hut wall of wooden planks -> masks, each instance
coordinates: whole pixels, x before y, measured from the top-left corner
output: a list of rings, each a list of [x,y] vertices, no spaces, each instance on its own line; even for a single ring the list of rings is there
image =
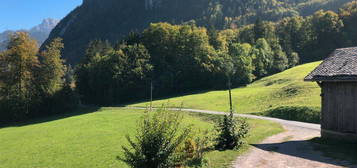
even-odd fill
[[[353,136],[353,134],[357,135],[357,82],[324,82],[321,84],[322,92],[322,109],[321,122],[322,136],[329,137],[334,136],[333,133],[343,133],[347,136]]]
[[[320,85],[321,89],[322,106],[321,111],[321,133],[322,137],[349,140],[357,142],[357,47],[348,48],[338,49],[334,52],[325,60],[312,72],[305,78],[305,81],[315,81]]]

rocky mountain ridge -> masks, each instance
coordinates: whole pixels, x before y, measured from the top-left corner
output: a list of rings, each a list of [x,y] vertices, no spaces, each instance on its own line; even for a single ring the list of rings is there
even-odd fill
[[[43,20],[42,23],[28,30],[23,29],[17,30],[7,30],[1,33],[0,34],[0,50],[4,50],[5,49],[9,39],[9,36],[13,33],[21,31],[28,32],[32,38],[36,39],[38,42],[40,46],[48,37],[53,28],[59,23],[59,20],[54,19],[50,18],[47,18]]]

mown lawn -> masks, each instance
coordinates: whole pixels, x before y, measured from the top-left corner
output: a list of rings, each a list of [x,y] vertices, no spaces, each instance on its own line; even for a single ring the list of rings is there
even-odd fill
[[[124,136],[128,134],[132,136],[135,131],[138,119],[142,116],[143,111],[139,110],[131,110],[116,108],[101,108],[91,113],[55,119],[19,126],[0,128],[0,168],[35,168],[39,167],[64,168],[86,168],[90,167],[107,168],[127,168],[125,164],[115,159],[122,154],[121,145],[128,145]],[[266,121],[258,120],[248,120],[252,128],[247,144],[259,142],[266,137],[282,131],[282,129],[278,124]],[[213,151],[209,152],[207,156],[211,167],[218,168],[227,166],[240,154],[248,149],[248,144],[240,151],[223,151],[225,152]],[[217,116],[205,115],[191,115],[185,114],[184,121],[184,125],[192,125],[197,130],[214,129],[214,125],[211,118],[217,118]]]
[[[312,63],[301,65],[285,71],[281,73],[261,79],[245,87],[237,88],[232,91],[234,107],[238,113],[253,113],[264,112],[270,109],[283,106],[304,106],[317,108],[320,107],[320,88],[316,83],[303,81],[304,77],[320,64],[319,62]],[[224,111],[228,111],[228,92],[224,90],[222,91],[211,91],[203,93],[189,95],[159,100],[153,102],[154,106],[161,106],[164,102],[174,107],[181,107],[182,103],[184,108],[189,108],[211,110]],[[142,103],[133,104],[129,106],[148,106],[147,101]]]

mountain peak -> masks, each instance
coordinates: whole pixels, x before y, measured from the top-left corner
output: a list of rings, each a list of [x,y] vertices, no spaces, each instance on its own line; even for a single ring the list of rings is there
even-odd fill
[[[56,25],[59,21],[59,20],[51,18],[47,18],[43,19],[43,20],[41,24],[44,25],[42,24],[51,25]]]
[[[30,31],[41,31],[48,32],[52,30],[59,22],[60,21],[55,19],[49,18],[45,18],[47,19],[43,19],[42,23],[32,28]]]
[[[29,30],[21,29],[23,30],[9,30],[2,32],[0,32],[0,51],[4,50],[6,47],[8,41],[9,35],[15,32],[21,32],[19,31],[27,32],[29,33],[31,37],[37,40],[39,44],[42,44],[47,38],[52,29],[59,23],[59,20],[54,19],[50,18],[45,18],[47,19],[43,19],[42,23],[36,26],[35,26]]]

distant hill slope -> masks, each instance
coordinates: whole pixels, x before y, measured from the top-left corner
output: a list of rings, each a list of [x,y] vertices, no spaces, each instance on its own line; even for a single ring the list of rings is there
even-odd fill
[[[315,62],[298,66],[285,71],[259,80],[245,87],[235,89],[232,91],[234,106],[235,110],[239,113],[251,113],[264,112],[270,109],[282,106],[297,106],[320,107],[320,88],[316,83],[303,81],[304,77],[320,64],[320,62]],[[210,110],[227,111],[229,108],[228,95],[228,91],[211,91],[209,92],[190,95],[159,100],[153,102],[154,106],[160,106],[163,104],[167,103],[171,106],[180,108],[182,103],[184,108],[188,108]],[[148,102],[135,104],[130,106],[147,106]]]
[[[51,33],[48,41],[54,38],[59,37],[63,38],[65,46],[64,53],[64,57],[70,64],[75,64],[80,61],[89,42],[96,39],[108,40],[112,42],[116,42],[122,39],[131,31],[141,31],[151,23],[156,22],[169,22],[173,24],[177,24],[193,20],[200,25],[207,26],[213,26],[219,29],[232,26],[232,24],[239,25],[253,23],[259,17],[265,20],[278,20],[284,17],[300,15],[310,15],[314,12],[321,9],[332,10],[337,10],[343,4],[353,0],[253,0],[153,0],[88,0],[84,0],[83,4],[74,10],[61,21]]]
[[[24,31],[29,33],[31,37],[37,40],[40,46],[46,39],[47,39],[49,35],[53,28],[57,25],[59,21],[55,19],[47,18],[42,21],[42,23],[34,27],[29,30],[8,30],[4,32],[0,33],[0,51],[5,49],[7,45],[8,41],[9,35],[17,31]]]

